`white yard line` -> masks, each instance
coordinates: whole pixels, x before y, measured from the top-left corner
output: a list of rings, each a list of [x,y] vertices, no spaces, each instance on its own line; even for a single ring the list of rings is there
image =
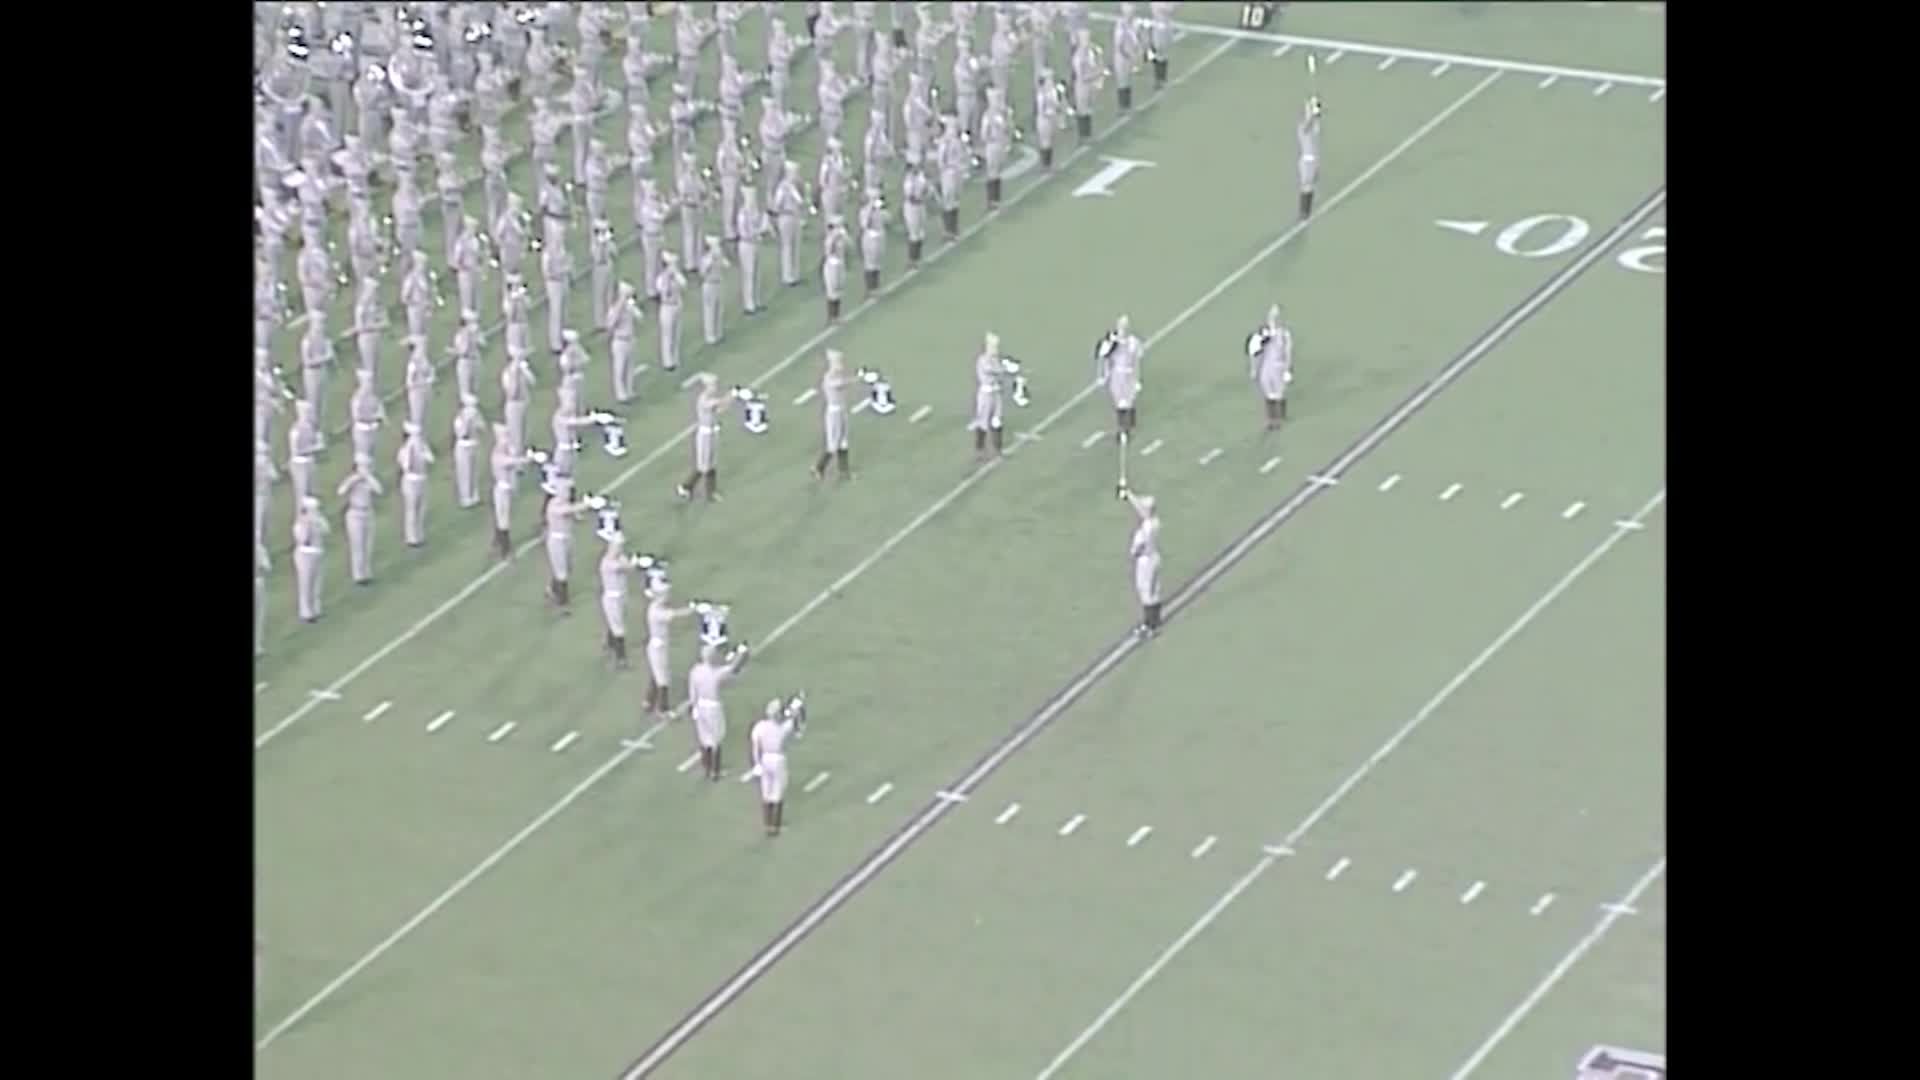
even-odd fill
[[[830,772],[823,771],[815,775],[803,788],[803,793],[811,793],[815,791],[825,784],[831,776]]]
[[[1568,506],[1563,512],[1561,516],[1566,520],[1570,520],[1583,511],[1586,505],[1585,503],[1576,501]]]
[[[852,412],[856,414],[866,411],[872,404],[872,399],[869,397],[863,399],[853,407]]]
[[[1010,803],[994,820],[995,825],[1004,825],[1019,813],[1021,808],[1020,803]]]
[[[1107,434],[1103,431],[1096,431],[1089,434],[1080,444],[1082,449],[1090,448],[1104,439]]]
[[[490,743],[497,743],[508,737],[517,726],[517,721],[506,721],[487,736]]]
[[[1555,73],[1546,75],[1538,84],[1539,89],[1546,89],[1550,88],[1558,82],[1560,78],[1560,74]]]
[[[1150,456],[1158,451],[1164,444],[1164,439],[1155,438],[1140,451],[1141,457]]]
[[[1482,881],[1475,881],[1460,895],[1459,902],[1463,905],[1470,904],[1481,894],[1486,884]]]
[[[363,715],[363,722],[373,722],[386,713],[392,706],[392,701],[382,701]]]
[[[1461,484],[1456,482],[1452,484],[1442,492],[1439,496],[1440,501],[1449,501],[1457,495],[1462,488]]]
[[[254,694],[258,694],[267,689],[269,684],[263,681],[264,682],[257,682],[254,688]]]
[[[931,413],[932,409],[931,405],[921,405],[909,418],[909,423],[917,423],[924,419]]]
[[[1417,870],[1408,869],[1395,881],[1392,887],[1392,892],[1399,893],[1405,891],[1417,877]]]
[[[580,732],[575,730],[568,732],[555,741],[550,747],[550,752],[562,753],[581,738]]]
[[[1413,717],[1399,728],[1288,834],[1283,843],[1292,847],[1353,791],[1367,776],[1462,687],[1623,538],[1630,534],[1628,530],[1614,529],[1438,691]],[[1193,923],[1038,1074],[1036,1080],[1048,1080],[1102,1030],[1151,981],[1250,886],[1278,860],[1266,854]],[[1661,505],[1666,495],[1664,487],[1635,514],[1633,520],[1643,519]],[[1344,869],[1344,858],[1336,869]],[[1338,875],[1330,871],[1329,880]]]
[[[1616,921],[1632,910],[1632,906],[1664,873],[1667,861],[1664,855],[1637,880],[1619,902],[1607,906],[1601,918],[1546,975],[1542,980],[1495,1029],[1451,1076],[1451,1080],[1466,1080],[1513,1031],[1567,973],[1601,940]]]
[[[867,805],[872,805],[877,803],[883,799],[893,788],[892,782],[884,782],[869,795],[866,799]]]
[[[1265,461],[1258,471],[1263,475],[1269,474],[1282,463],[1282,459],[1280,456],[1275,456]]]
[[[505,561],[495,563],[457,593],[358,664],[328,687],[328,691],[337,693],[446,616],[513,564]],[[823,328],[747,385],[756,390],[814,352],[829,337],[848,326],[897,289],[925,275],[902,276],[849,311],[839,324]],[[1005,212],[1031,195],[1050,186],[1050,178],[1067,174],[1080,159],[1104,144],[1136,118],[1143,115],[1169,96],[1163,93],[1148,99],[1138,110],[1120,118],[1098,138],[1075,147],[1050,174],[1011,193],[1001,207]],[[630,465],[598,491],[606,492],[620,489],[643,469],[674,452],[693,432],[690,425]],[[255,738],[255,750],[260,750],[318,706],[312,699]],[[923,260],[923,268],[961,248],[965,242],[995,220],[984,217],[963,229],[956,241],[936,249]],[[1231,49],[1234,42],[1228,39],[1172,80],[1168,89],[1176,88],[1201,72]],[[543,542],[536,536],[520,546],[515,556],[524,556]],[[1328,201],[1328,209],[1341,198],[1337,195]]]
[[[1386,478],[1378,487],[1378,491],[1383,492],[1391,491],[1401,480],[1401,474],[1396,473]]]
[[[684,773],[692,769],[700,760],[697,752],[690,755],[676,766],[676,772]]]
[[[1351,864],[1351,858],[1343,856],[1329,868],[1325,875],[1325,880],[1330,881],[1336,880]]]
[[[1191,850],[1189,858],[1198,859],[1203,857],[1217,844],[1217,837],[1209,835]]]
[[[1508,495],[1500,504],[1500,509],[1504,511],[1512,508],[1524,499],[1524,493],[1516,491]]]
[[[1174,26],[1191,34],[1265,43],[1277,46],[1272,55],[1281,56],[1295,46],[1314,50],[1331,51],[1326,63],[1334,63],[1337,57],[1345,53],[1512,73],[1547,75],[1591,81],[1608,81],[1633,86],[1664,87],[1667,79],[1661,77],[1568,67],[1486,56],[1448,53],[1380,44],[1240,29],[1224,26],[1175,22]],[[1103,21],[1115,21],[1117,16],[1104,12],[1091,12],[1089,17]]]
[[[1064,837],[1072,835],[1086,820],[1086,814],[1075,814],[1058,829],[1058,835]]]
[[[455,711],[450,709],[442,712],[426,725],[426,730],[430,733],[436,733],[455,717]]]
[[[1134,833],[1130,835],[1126,843],[1127,847],[1136,847],[1150,835],[1153,830],[1152,826],[1141,826]]]
[[[951,804],[935,801],[872,860],[842,880],[841,884],[622,1075],[642,1076],[669,1055],[712,1015],[724,1007],[949,809]],[[256,1052],[263,1050],[388,952],[631,757],[639,747],[625,746],[419,911],[256,1041]],[[1008,460],[996,459],[976,469],[834,583],[758,642],[762,652]],[[1496,81],[1498,72],[1485,76],[1330,197],[1321,217],[1406,153]],[[1255,270],[1306,227],[1296,222],[1180,313],[1148,341],[1148,347],[1165,338]],[[953,789],[968,792],[1058,713],[1057,709],[1044,710],[1027,729],[1028,737],[1012,739]],[[1090,381],[1036,425],[1035,431],[1049,428],[1101,387]],[[756,385],[813,352],[831,327],[764,374]],[[427,619],[350,673],[354,678],[424,629]],[[1212,51],[1173,82],[1192,77],[1228,51],[1231,41]],[[483,585],[505,565],[499,564],[439,610],[438,617]],[[617,488],[647,463],[643,459],[615,478],[608,488]],[[849,321],[874,302],[869,299],[849,315]],[[523,553],[540,544],[537,538],[522,546]],[[677,439],[654,452],[661,455],[678,443]],[[303,714],[295,714],[277,728],[282,730]],[[1037,187],[1026,187],[1004,206]],[[1111,663],[1099,666],[1093,677],[1103,673]],[[957,246],[950,245],[935,252],[934,257]],[[1167,98],[1156,96],[1146,106]]]
[[[795,398],[792,403],[795,406],[803,406],[814,398],[818,392],[816,388],[810,387]]]
[[[1557,898],[1554,893],[1546,893],[1539,898],[1529,911],[1530,916],[1538,916],[1545,912]]]
[[[1209,465],[1220,457],[1225,451],[1221,448],[1216,447],[1210,450],[1198,460],[1198,464],[1203,467]]]

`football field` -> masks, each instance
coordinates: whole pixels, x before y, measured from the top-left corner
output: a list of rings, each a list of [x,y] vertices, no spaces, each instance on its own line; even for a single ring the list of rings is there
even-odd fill
[[[583,454],[584,487],[617,495],[632,546],[670,557],[678,597],[725,599],[754,662],[729,691],[729,778],[697,779],[688,724],[643,717],[644,664],[614,672],[603,659],[589,529],[574,552],[575,614],[552,611],[531,496],[515,514],[516,559],[491,561],[485,510],[455,510],[449,462],[436,471],[427,548],[407,550],[383,508],[373,588],[348,586],[343,551],[330,552],[327,620],[295,623],[290,576],[275,576],[268,651],[255,671],[256,921],[266,943],[256,1019],[257,1067],[264,1078],[789,1077],[1254,1077],[1538,1079],[1665,1048],[1665,23],[1658,4],[1298,4],[1266,34],[1237,31],[1238,4],[1183,4],[1171,84],[1122,121],[1107,90],[1091,144],[1063,135],[1055,170],[1025,169],[993,217],[970,187],[959,241],[865,300],[854,281],[841,326],[824,330],[817,286],[773,291],[771,311],[706,349],[689,333],[686,364],[767,394],[774,427],[755,438],[730,417],[718,452],[724,503],[678,503],[690,409],[676,379],[643,375],[625,459]],[[1092,379],[1092,343],[1123,312],[1150,346],[1128,478],[1159,501],[1169,624],[1138,641],[1110,402]],[[822,350],[886,371],[901,407],[853,416],[854,481],[812,481]],[[805,689],[811,726],[794,744],[786,833],[764,837],[741,739],[767,698]],[[989,329],[1027,366],[1032,405],[1008,411],[1007,456],[982,467],[971,456],[972,358]],[[1287,424],[1266,434],[1242,341],[1277,301],[1297,343]],[[1308,53],[1327,118],[1312,223],[1296,223],[1293,123],[1309,90]],[[673,645],[682,672],[696,649],[690,632]]]

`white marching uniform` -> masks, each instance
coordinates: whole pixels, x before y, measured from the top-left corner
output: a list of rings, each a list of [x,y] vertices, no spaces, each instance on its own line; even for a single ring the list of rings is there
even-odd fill
[[[609,633],[618,638],[626,638],[625,606],[630,562],[622,547],[609,545],[599,564],[602,589],[601,608]]]
[[[726,720],[719,689],[735,670],[730,666],[701,661],[695,664],[689,675],[688,692],[692,722],[697,743],[704,750],[718,749],[724,740],[726,731]]]
[[[1296,133],[1299,151],[1298,174],[1300,192],[1313,192],[1317,180],[1319,161],[1320,126],[1321,122],[1319,116],[1309,113],[1300,120]]]
[[[820,387],[823,404],[823,429],[826,451],[830,453],[843,452],[849,450],[849,411],[847,406],[845,389],[851,378],[843,373],[829,372],[822,379]]]
[[[1291,379],[1292,349],[1291,331],[1283,326],[1274,326],[1255,360],[1256,367],[1255,375],[1260,391],[1268,401],[1280,401],[1284,399],[1286,388]]]
[[[1134,531],[1130,547],[1133,564],[1134,585],[1139,601],[1143,606],[1160,603],[1159,575],[1161,556],[1158,545],[1160,520],[1156,514],[1143,519]]]
[[[1000,430],[1003,422],[1003,391],[1002,380],[1005,370],[997,353],[983,351],[976,359],[976,377],[977,383],[973,417],[969,425],[969,431],[981,432]]]
[[[782,717],[778,719],[764,718],[755,723],[750,733],[762,801],[766,803],[778,803],[783,801],[788,781],[788,766],[784,746],[794,727],[792,719]]]
[[[1143,346],[1139,338],[1129,333],[1119,337],[1112,350],[1101,362],[1108,391],[1116,409],[1133,409],[1140,387],[1139,366]]]
[[[713,471],[715,465],[717,436],[719,432],[718,406],[703,393],[695,397],[695,426],[692,451],[695,472],[703,474]]]
[[[664,687],[670,686],[669,640],[673,611],[670,603],[663,599],[655,599],[649,603],[646,615],[648,638],[645,651],[651,677],[655,686]]]

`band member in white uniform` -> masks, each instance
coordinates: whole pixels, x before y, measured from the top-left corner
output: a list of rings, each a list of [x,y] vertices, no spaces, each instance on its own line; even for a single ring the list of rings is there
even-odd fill
[[[759,780],[763,822],[768,836],[778,836],[782,823],[784,796],[788,781],[788,768],[784,745],[794,729],[794,721],[784,713],[782,701],[775,699],[768,703],[763,717],[752,726],[749,739],[753,770]]]
[[[1130,542],[1130,555],[1133,566],[1134,587],[1143,612],[1141,624],[1136,628],[1136,634],[1149,637],[1157,633],[1161,622],[1161,602],[1159,576],[1161,560],[1159,545],[1161,523],[1156,511],[1156,500],[1151,495],[1137,495],[1125,490],[1123,496],[1136,513],[1139,520]]]
[[[648,590],[649,602],[646,614],[648,634],[646,653],[651,681],[645,711],[664,717],[671,712],[669,644],[672,622],[692,615],[692,607],[674,607],[671,602],[671,585],[662,580]]]
[[[1320,157],[1321,120],[1322,106],[1316,95],[1307,100],[1296,132],[1299,152],[1298,172],[1299,182],[1299,217],[1304,221],[1311,213]]]
[[[823,449],[812,470],[813,479],[821,480],[830,461],[837,461],[840,480],[851,480],[849,441],[850,411],[847,405],[846,388],[853,380],[845,370],[844,357],[840,350],[830,349],[826,352],[827,366],[819,387],[823,404]]]
[[[1140,386],[1139,368],[1144,346],[1140,339],[1131,333],[1129,318],[1123,314],[1117,320],[1113,330],[1101,340],[1097,358],[1097,378],[1106,384],[1115,409],[1117,437],[1130,438],[1137,419],[1136,401]]]
[[[1250,358],[1251,374],[1264,400],[1266,415],[1266,430],[1277,430],[1286,415],[1285,390],[1291,379],[1292,350],[1293,344],[1290,330],[1280,323],[1280,307],[1274,304],[1269,310],[1265,323],[1256,331]]]
[[[720,501],[717,489],[716,441],[719,430],[719,413],[730,398],[718,389],[718,377],[709,372],[700,374],[694,398],[693,466],[689,477],[677,487],[677,496],[683,500],[691,499],[696,488],[704,479],[707,501]]]
[[[998,335],[989,332],[985,337],[984,348],[975,360],[976,394],[973,419],[968,426],[974,437],[976,456],[982,459],[987,457],[986,444],[991,434],[993,456],[999,455],[1003,445],[1003,379],[1006,373],[1001,361]]]
[[[705,643],[701,650],[700,660],[692,667],[688,679],[688,692],[694,731],[705,776],[712,782],[722,777],[722,747],[726,728],[724,711],[720,696],[722,687],[737,674],[747,661],[748,649],[744,644],[726,661],[719,660],[719,646]]]
[[[599,573],[602,591],[601,607],[606,629],[604,648],[618,669],[625,669],[627,665],[625,606],[629,573],[632,568],[632,560],[626,553],[624,535],[617,530],[605,535],[606,547],[599,562]]]

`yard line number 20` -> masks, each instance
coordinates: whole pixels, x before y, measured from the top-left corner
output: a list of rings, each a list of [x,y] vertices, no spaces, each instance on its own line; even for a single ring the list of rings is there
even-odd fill
[[[1536,215],[1513,222],[1496,235],[1494,245],[1503,254],[1526,258],[1547,258],[1563,254],[1581,245],[1591,235],[1591,225],[1576,215],[1550,213]],[[1615,258],[1616,263],[1626,269],[1640,273],[1662,274],[1666,271],[1667,229],[1664,225],[1647,228],[1638,238],[1640,243],[1623,249]]]

